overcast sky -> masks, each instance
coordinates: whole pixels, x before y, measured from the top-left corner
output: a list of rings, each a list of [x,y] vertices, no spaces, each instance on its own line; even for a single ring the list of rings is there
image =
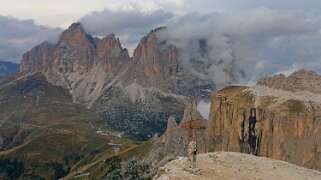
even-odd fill
[[[247,77],[247,82],[254,81],[258,76],[281,72],[288,74],[300,68],[304,68],[321,72],[321,1],[315,0],[161,0],[58,0],[54,1],[34,0],[23,1],[19,0],[0,0],[0,59],[19,63],[23,53],[39,43],[46,40],[55,41],[62,29],[66,28],[73,22],[82,22],[87,32],[95,36],[103,36],[113,32],[119,37],[123,45],[132,51],[141,37],[147,33],[153,28],[166,25],[173,32],[167,37],[174,39],[180,38],[180,41],[170,41],[175,45],[179,46],[187,52],[192,52],[184,44],[198,38],[206,39],[213,50],[211,54],[213,58],[204,61],[208,63],[215,63],[222,58],[224,66],[230,66],[231,62],[235,60],[238,67],[245,70]],[[221,66],[211,66],[205,73],[213,76]]]

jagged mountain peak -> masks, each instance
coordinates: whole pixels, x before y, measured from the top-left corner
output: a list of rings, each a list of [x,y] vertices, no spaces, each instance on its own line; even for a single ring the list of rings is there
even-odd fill
[[[176,122],[175,117],[171,116],[168,118],[168,126],[177,127],[178,126]]]
[[[172,116],[171,115],[168,119],[167,126],[166,130],[163,136],[162,142],[164,143],[175,140],[175,138],[178,138],[179,128],[174,117]]]
[[[321,75],[320,75],[317,73],[316,72],[303,69],[299,69],[301,70],[298,70],[294,72],[287,77],[292,78],[300,78],[309,80],[310,79],[319,76],[317,77],[321,77]]]
[[[97,52],[98,58],[107,58],[116,57],[123,53],[128,55],[127,59],[129,59],[129,56],[127,50],[122,48],[119,38],[116,37],[115,34],[112,33],[107,35],[101,39],[98,40],[97,47]]]
[[[135,50],[134,56],[130,59],[127,49],[122,47],[119,39],[112,33],[101,38],[93,37],[87,33],[80,23],[74,23],[69,28],[62,32],[59,40],[57,44],[44,43],[35,47],[24,55],[21,62],[20,69],[20,73],[23,74],[34,71],[41,72],[51,84],[65,88],[72,94],[75,102],[79,102],[90,108],[94,108],[108,120],[110,124],[115,124],[114,128],[120,131],[130,131],[126,126],[120,123],[113,123],[122,119],[122,123],[127,121],[136,120],[138,126],[132,125],[131,129],[138,129],[134,136],[141,136],[138,138],[144,138],[152,136],[156,133],[162,132],[166,126],[166,119],[170,115],[174,115],[181,118],[187,97],[191,96],[202,97],[209,97],[215,86],[213,82],[201,79],[190,72],[179,59],[180,54],[177,48],[158,38],[158,33],[166,29],[165,27],[155,29],[141,39]],[[153,121],[154,124],[141,131],[140,121],[146,121],[148,120]],[[127,116],[127,112],[122,112],[124,108],[127,111],[131,110],[133,113]],[[160,115],[159,112],[165,112]]]
[[[37,71],[42,72],[50,83],[69,89],[76,96],[80,96],[79,100],[93,101],[88,99],[88,97],[96,97],[100,95],[104,85],[107,85],[116,75],[122,67],[130,58],[126,49],[122,48],[119,39],[114,34],[110,34],[101,39],[92,37],[91,35],[86,34],[85,30],[80,23],[74,23],[69,26],[69,28],[62,32],[57,44],[52,44],[48,42],[45,42],[35,47],[26,53],[24,55],[21,61],[20,70],[20,74],[25,74],[31,71]],[[86,82],[90,80],[91,82]],[[88,87],[87,89],[83,87]]]
[[[151,53],[158,53],[154,51],[160,50],[164,50],[163,51],[167,49],[168,48],[158,48],[160,47],[162,42],[161,42],[158,37],[157,39],[158,33],[168,30],[166,26],[162,26],[164,27],[160,27],[150,30],[150,32],[148,34],[141,38],[139,43],[137,47],[135,48],[134,53],[134,59],[139,57],[143,52],[145,46],[149,46],[151,51]]]
[[[196,106],[196,102],[191,102],[193,103],[188,104],[185,109],[184,112],[184,116],[182,120],[181,124],[188,121],[192,120],[193,121],[200,120],[204,122],[206,121],[202,116],[199,111],[198,111]]]
[[[170,136],[178,130],[178,125],[175,119],[175,117],[171,116],[168,118],[166,131],[165,136]]]
[[[62,32],[59,40],[58,44],[64,43],[69,45],[71,46],[82,45],[88,42],[88,37],[90,37],[86,34],[85,30],[81,24],[82,23],[74,23],[70,25],[69,28]]]
[[[53,50],[54,52],[55,45],[49,42],[50,41],[46,41],[34,47],[29,51],[24,54],[21,61],[19,68],[19,72],[20,74],[24,74],[29,72],[31,71],[35,71],[43,69],[49,62],[49,59],[51,59],[53,55]]]
[[[66,34],[67,36],[67,34],[71,35],[77,33],[81,33],[86,34],[85,30],[81,23],[77,22],[73,23],[67,28],[67,29],[62,32],[62,34]]]
[[[309,91],[315,93],[321,93],[321,75],[320,75],[313,71],[309,71],[302,69],[292,73],[292,74],[287,77],[283,74],[275,75],[271,77],[264,77],[259,80],[257,84],[258,85],[268,87],[270,88],[284,90],[293,92],[300,91]]]

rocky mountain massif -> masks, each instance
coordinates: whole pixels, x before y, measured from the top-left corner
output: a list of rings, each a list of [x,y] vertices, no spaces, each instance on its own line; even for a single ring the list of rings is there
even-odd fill
[[[300,70],[287,77],[283,75],[278,75],[271,77],[266,77],[259,80],[256,86],[250,87],[228,87],[214,93],[212,100],[211,109],[207,131],[208,151],[231,151],[247,153],[285,161],[306,167],[321,170],[321,116],[321,96],[320,92],[321,76],[315,72]]]
[[[201,154],[197,156],[197,164],[200,169],[200,174],[194,175],[185,170],[187,162],[187,157],[181,157],[178,159],[170,162],[158,170],[158,174],[153,178],[156,180],[163,180],[167,179],[176,180],[211,180],[232,179],[241,180],[272,179],[276,180],[293,179],[321,179],[321,172],[314,170],[303,168],[292,164],[263,157],[257,157],[252,155],[230,152],[216,152],[214,153]]]
[[[133,58],[129,56],[127,50],[121,46],[119,39],[113,34],[108,35],[101,39],[92,37],[86,33],[81,24],[75,23],[61,34],[60,38],[56,44],[45,42],[35,47],[23,55],[19,71],[19,75],[27,75],[36,72],[41,72],[51,84],[62,87],[71,93],[75,101],[83,104],[88,108],[95,109],[106,121],[110,125],[116,130],[124,132],[138,139],[145,139],[153,136],[156,132],[162,133],[166,124],[165,119],[172,115],[180,119],[185,105],[187,96],[209,97],[211,90],[215,89],[215,84],[207,80],[200,79],[190,73],[184,67],[179,59],[179,50],[173,46],[168,45],[166,41],[157,38],[157,32],[166,31],[166,28],[159,28],[151,31],[149,34],[142,38],[134,52]]]

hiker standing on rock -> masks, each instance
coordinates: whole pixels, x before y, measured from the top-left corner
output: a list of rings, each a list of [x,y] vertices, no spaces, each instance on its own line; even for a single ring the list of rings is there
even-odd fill
[[[190,166],[190,168],[195,169],[196,167],[196,160],[197,150],[197,146],[196,141],[190,141],[188,147],[188,159]]]

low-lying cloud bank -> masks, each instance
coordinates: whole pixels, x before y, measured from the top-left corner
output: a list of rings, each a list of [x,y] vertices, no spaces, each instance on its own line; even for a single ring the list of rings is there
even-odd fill
[[[173,45],[180,48],[183,53],[182,60],[193,72],[201,77],[210,79],[217,83],[219,87],[240,83],[245,84],[255,80],[261,76],[282,72],[290,73],[295,70],[302,68],[312,69],[321,72],[321,63],[319,63],[321,58],[321,21],[320,17],[309,14],[303,11],[285,10],[273,10],[265,8],[259,8],[244,12],[202,14],[197,13],[189,14],[169,24],[167,32],[159,37],[162,39],[166,39],[168,44]],[[205,64],[201,69],[194,68],[195,61]],[[248,75],[244,76],[243,71]]]
[[[121,38],[122,44],[128,48],[131,53],[141,37],[145,35],[147,31],[155,27],[159,26],[166,25],[169,19],[173,18],[173,14],[160,9],[153,12],[142,12],[138,10],[133,9],[128,11],[126,10],[114,11],[106,10],[99,12],[94,12],[88,15],[83,17],[79,20],[83,25],[87,32],[95,36],[104,36],[110,33],[114,33]]]
[[[58,35],[61,30],[60,28],[54,29],[42,26],[36,25],[33,20],[20,20],[12,17],[0,16],[0,59],[19,63],[21,59],[23,53],[29,50],[34,46],[46,40],[52,41],[56,40]]]

